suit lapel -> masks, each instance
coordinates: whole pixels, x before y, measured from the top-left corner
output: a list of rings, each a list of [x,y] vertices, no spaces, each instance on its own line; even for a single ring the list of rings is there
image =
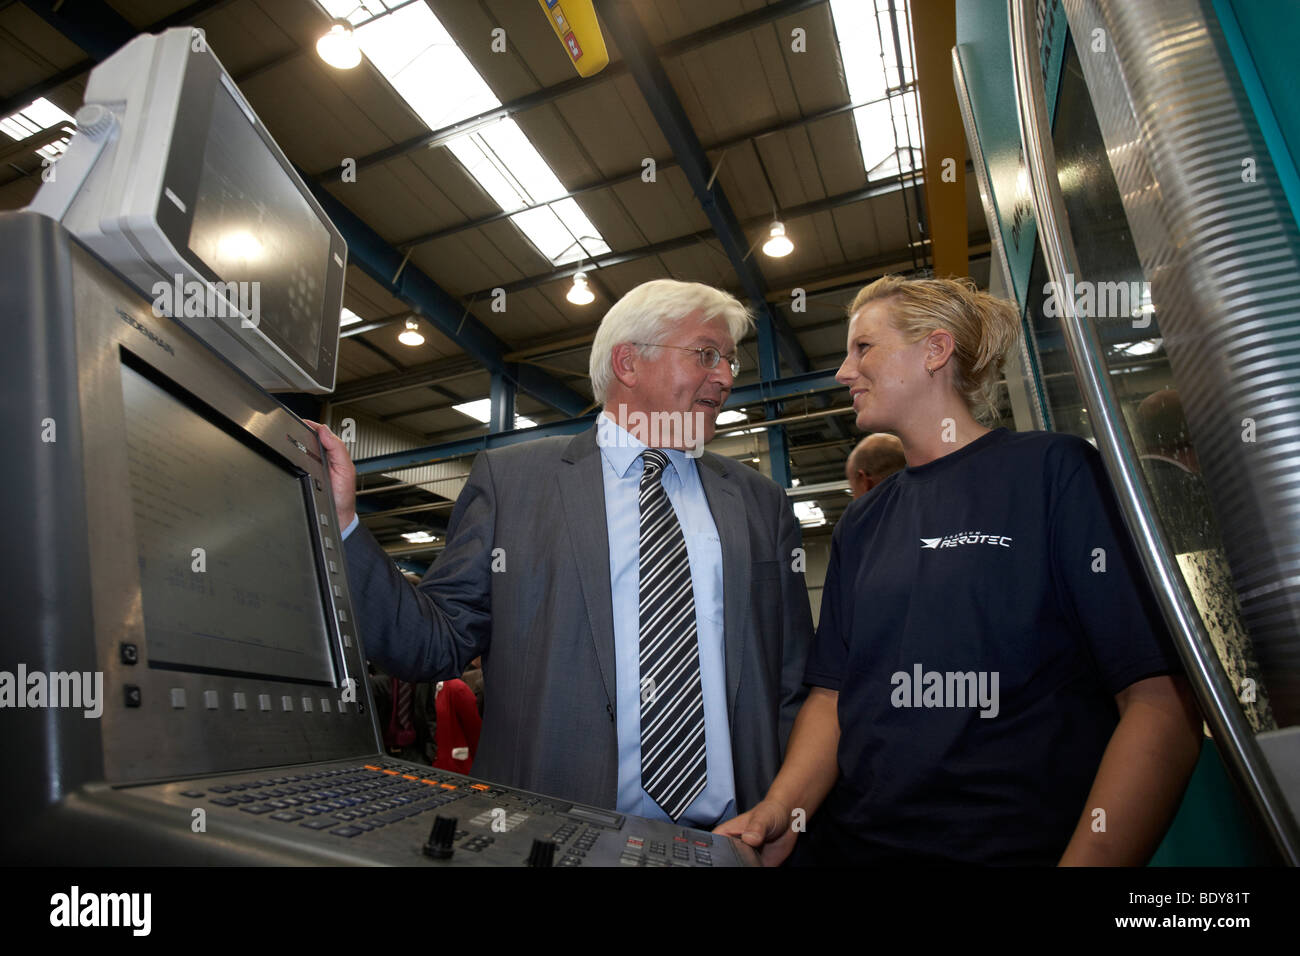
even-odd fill
[[[707,454],[698,460],[697,469],[721,542],[724,601],[724,635],[728,713],[729,722],[734,720],[734,712],[748,631],[745,626],[749,608],[751,563],[748,519],[744,502],[729,475],[729,467],[736,467],[720,456]]]
[[[612,707],[616,702],[615,661],[608,537],[601,455],[595,439],[597,429],[593,428],[576,435],[566,448],[562,458],[570,467],[562,468],[556,475],[581,589],[588,615],[603,684]]]

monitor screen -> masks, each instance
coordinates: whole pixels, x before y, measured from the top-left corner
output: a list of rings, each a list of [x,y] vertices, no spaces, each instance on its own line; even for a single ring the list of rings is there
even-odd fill
[[[331,235],[222,83],[213,83],[211,109],[188,237],[188,249],[224,281],[257,283],[260,329],[273,337],[300,365],[314,367],[322,333],[325,318]]]
[[[231,434],[136,370],[122,365],[122,389],[146,643],[150,667],[231,674],[334,686],[335,673],[303,479]]]

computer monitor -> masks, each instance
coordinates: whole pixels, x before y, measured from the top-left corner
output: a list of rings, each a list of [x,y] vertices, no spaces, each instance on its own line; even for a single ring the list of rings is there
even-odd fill
[[[84,106],[77,112],[78,132],[28,209],[58,220],[151,300],[154,313],[178,320],[267,390],[324,393],[334,389],[346,253],[343,239],[239,91],[198,30],[177,28],[133,39],[91,73]]]

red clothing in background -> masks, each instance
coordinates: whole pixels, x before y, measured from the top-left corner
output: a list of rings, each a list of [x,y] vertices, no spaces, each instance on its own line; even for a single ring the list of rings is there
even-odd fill
[[[474,693],[465,682],[458,678],[443,683],[436,697],[436,738],[437,754],[434,766],[438,768],[469,775],[478,745],[481,727],[481,722]],[[467,757],[457,757],[457,751],[464,754],[467,750]]]

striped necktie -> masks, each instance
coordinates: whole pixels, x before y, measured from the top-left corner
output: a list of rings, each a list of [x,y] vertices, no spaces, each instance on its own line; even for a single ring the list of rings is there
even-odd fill
[[[694,597],[684,535],[661,481],[668,458],[662,451],[651,449],[644,452],[644,469],[639,488],[640,526],[639,578],[639,631],[641,754],[642,788],[675,822],[703,790],[706,783],[705,726]]]

